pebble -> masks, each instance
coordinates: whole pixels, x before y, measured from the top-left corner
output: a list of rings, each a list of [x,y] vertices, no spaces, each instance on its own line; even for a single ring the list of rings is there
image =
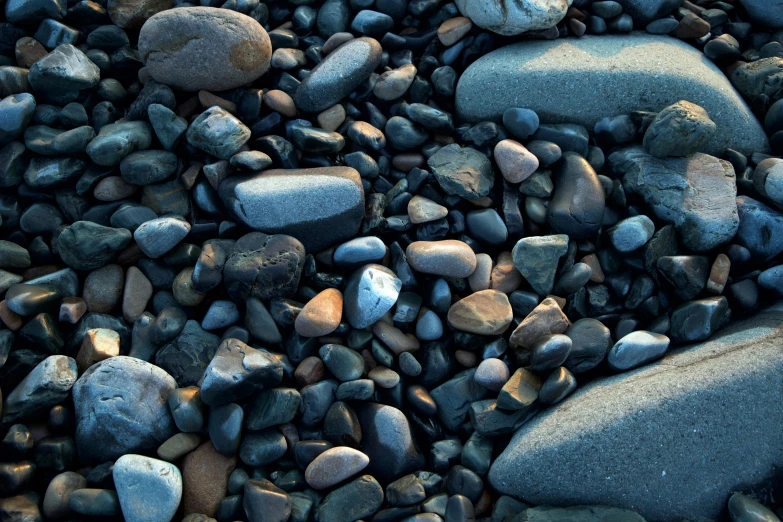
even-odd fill
[[[332,491],[325,497],[315,513],[315,522],[339,522],[345,520],[359,520],[373,514],[381,507],[384,495],[383,490],[377,480],[372,475],[364,475]]]
[[[4,423],[12,424],[31,415],[44,411],[64,401],[76,381],[77,375],[77,368],[76,363],[72,358],[62,355],[51,355],[35,366],[13,389],[5,398],[2,411]]]
[[[150,75],[158,82],[188,91],[222,91],[248,84],[263,75],[269,69],[272,51],[269,36],[260,24],[249,16],[227,9],[219,9],[212,7],[185,7],[181,9],[170,9],[154,15],[143,27],[139,35],[139,55]],[[181,46],[181,41],[192,42],[185,46]]]
[[[226,300],[216,300],[211,303],[202,321],[201,326],[204,330],[209,331],[225,328],[236,323],[240,317],[239,310],[234,302]]]
[[[201,436],[191,433],[177,433],[162,444],[157,450],[157,456],[161,459],[168,462],[173,462],[177,461],[197,448],[201,442]]]
[[[76,100],[82,91],[96,86],[100,80],[100,69],[83,52],[69,43],[63,43],[33,64],[29,71],[28,80],[35,93],[41,97],[43,101],[63,105]]]
[[[639,330],[626,335],[614,344],[607,354],[607,362],[612,369],[619,371],[624,371],[635,368],[644,364],[662,357],[670,345],[670,339],[665,335]]]
[[[539,168],[539,161],[537,157],[526,149],[523,145],[516,141],[507,139],[498,142],[493,151],[494,158],[504,178],[511,183],[521,183],[530,177]]]
[[[624,219],[606,232],[615,249],[624,253],[635,251],[645,245],[652,237],[655,231],[655,224],[646,216],[640,215]]]
[[[221,500],[226,496],[229,477],[236,467],[237,463],[237,456],[225,456],[217,452],[210,441],[206,441],[183,459],[181,472],[183,481],[182,507],[185,514],[199,513],[214,518]]]
[[[70,497],[74,491],[87,488],[87,480],[81,475],[72,471],[66,471],[54,477],[47,486],[43,501],[42,510],[44,516],[51,518],[61,518],[66,517],[72,513],[69,504]]]
[[[349,447],[342,446],[328,449],[313,459],[307,466],[305,472],[305,479],[308,485],[318,490],[330,488],[344,481],[365,469],[369,463],[369,458],[364,453]]]
[[[77,366],[82,373],[94,364],[100,361],[120,355],[120,338],[118,333],[112,330],[104,328],[95,328],[87,331],[85,335],[76,358],[76,362]]]
[[[435,221],[443,218],[448,215],[448,209],[445,207],[427,198],[417,195],[409,201],[407,208],[408,216],[413,224],[420,224]]]
[[[661,110],[645,132],[643,144],[645,151],[657,157],[684,156],[700,151],[716,132],[716,125],[709,117],[706,111],[698,105],[683,100]],[[680,22],[682,28],[683,21]]]
[[[383,266],[374,264],[368,264],[354,271],[346,284],[343,296],[345,317],[353,327],[359,329],[366,328],[373,324],[386,314],[395,304],[402,288],[402,282],[392,271]]]
[[[469,33],[472,27],[472,23],[470,19],[466,17],[455,17],[443,22],[438,28],[437,34],[438,38],[443,45],[447,47],[453,45]]]
[[[570,5],[567,0],[556,0],[552,1],[540,0],[523,0],[519,3],[512,6],[508,6],[498,0],[493,0],[489,5],[483,5],[479,0],[458,0],[457,5],[460,12],[478,26],[502,35],[515,35],[526,32],[547,29],[553,27],[564,18]]]
[[[555,404],[560,402],[574,391],[577,385],[576,379],[570,371],[564,367],[560,367],[551,373],[544,383],[539,392],[539,401],[544,404]]]
[[[6,306],[13,312],[22,316],[33,316],[54,308],[60,301],[61,295],[57,288],[52,285],[44,284],[25,284],[12,284],[6,292],[5,297]]]
[[[552,370],[564,363],[570,353],[572,346],[571,340],[568,336],[561,334],[555,334],[553,335],[546,335],[538,338],[531,348],[530,361],[532,369],[537,372],[543,372]]]
[[[367,377],[374,382],[375,386],[384,389],[391,389],[398,385],[400,381],[400,377],[398,373],[391,369],[383,366],[377,366],[368,372]]]
[[[551,294],[554,286],[557,265],[560,258],[565,255],[568,249],[569,236],[562,234],[557,235],[527,237],[519,240],[512,251],[513,264],[538,295],[543,296]]]
[[[0,102],[0,144],[4,144],[19,138],[22,134],[32,118],[36,104],[35,98],[30,93],[20,93],[3,98]]]
[[[213,106],[204,111],[192,122],[187,131],[186,136],[188,143],[212,155],[224,160],[228,160],[250,139],[251,131],[241,121],[223,109],[217,106]]]
[[[126,454],[121,457],[115,462],[112,473],[120,505],[124,519],[129,522],[145,521],[154,522],[167,522],[172,519],[179,506],[182,494],[182,477],[178,468],[170,463],[140,455]]]
[[[731,314],[726,297],[716,296],[683,303],[674,309],[671,316],[671,325],[670,334],[672,341],[677,343],[701,341],[705,340],[722,327],[729,321]]]
[[[492,391],[499,392],[510,378],[509,368],[504,362],[499,359],[493,358],[483,360],[478,366],[473,378],[482,386]]]
[[[466,243],[456,240],[442,240],[440,241],[417,241],[410,244],[406,250],[407,260],[411,267],[418,272],[447,277],[464,278],[470,276],[476,268],[477,262],[473,251]]]
[[[320,348],[319,355],[321,359],[332,374],[339,380],[343,382],[350,381],[360,378],[364,370],[364,361],[359,353],[344,346],[333,344],[327,344]]]
[[[589,318],[584,318],[576,321],[565,330],[565,335],[571,339],[572,343],[571,351],[563,364],[565,368],[574,373],[581,373],[591,370],[600,364],[613,344],[610,330],[597,319]]]
[[[115,491],[106,489],[88,488],[74,490],[69,499],[69,505],[70,509],[81,515],[110,517],[120,515],[121,511],[117,494]]]
[[[779,265],[768,269],[759,274],[758,282],[761,287],[778,293],[779,294],[783,294],[783,265]]]
[[[58,250],[64,262],[73,268],[79,270],[93,270],[103,266],[116,257],[118,253],[128,245],[131,239],[131,233],[125,229],[107,227],[88,221],[78,221],[66,227],[57,238]]]
[[[601,227],[605,208],[605,202],[604,193],[596,174],[592,167],[583,157],[573,152],[565,152],[554,176],[554,182],[555,190],[548,206],[547,221],[555,231],[575,239],[582,239],[594,236]]]
[[[224,404],[243,398],[267,386],[273,386],[280,382],[283,373],[280,361],[268,352],[255,349],[236,339],[229,338],[223,341],[205,370],[201,386],[201,398],[204,403],[213,406]]]
[[[571,324],[555,299],[547,297],[530,312],[512,333],[509,341],[512,345],[530,349],[539,337],[546,335],[560,334],[565,332]]]
[[[266,479],[252,479],[245,482],[242,504],[245,512],[250,522],[284,522],[289,519],[292,508],[291,499],[287,493]]]
[[[456,195],[469,200],[474,200],[487,195],[494,185],[494,176],[490,162],[485,155],[469,147],[462,148],[455,143],[441,148],[428,159],[428,164],[440,186],[447,194]]]
[[[462,299],[450,307],[447,318],[450,326],[459,330],[482,335],[499,335],[507,329],[513,318],[513,311],[506,295],[496,290],[481,290]]]
[[[733,522],[775,522],[780,519],[774,513],[759,502],[749,496],[736,492],[731,495],[728,502],[728,510]]]

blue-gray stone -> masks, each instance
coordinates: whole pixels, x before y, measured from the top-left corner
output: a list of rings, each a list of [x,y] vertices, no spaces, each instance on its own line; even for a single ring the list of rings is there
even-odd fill
[[[223,300],[217,300],[212,302],[203,319],[201,325],[204,330],[214,330],[224,328],[233,324],[239,320],[239,312],[236,305],[233,301]]]
[[[344,293],[344,312],[347,320],[354,328],[361,329],[372,325],[390,310],[396,302],[403,284],[392,271],[382,265],[368,264],[354,271],[346,285]]]
[[[170,522],[179,506],[182,495],[183,482],[179,469],[173,464],[141,455],[125,454],[114,463],[112,474],[123,516],[126,522]]]
[[[21,93],[5,97],[0,102],[0,145],[3,145],[20,137],[24,132],[33,115],[36,105],[35,99],[30,93]]]
[[[127,229],[106,227],[89,221],[78,221],[64,229],[56,239],[56,250],[65,263],[76,270],[93,270],[107,264],[131,242],[131,234]]]
[[[148,123],[141,121],[127,121],[118,123],[111,123],[103,126],[96,137],[88,144],[86,151],[92,161],[101,166],[113,166],[119,164],[123,158],[135,151],[149,148],[152,143],[152,129]]]
[[[65,104],[76,100],[83,90],[89,89],[97,85],[100,80],[100,70],[85,54],[71,44],[66,43],[61,45],[35,63],[30,69],[28,79],[35,93],[45,101],[57,104]]]
[[[133,235],[137,244],[144,253],[151,258],[157,258],[162,256],[171,250],[181,241],[185,238],[190,231],[191,227],[190,223],[179,217],[169,216],[154,219],[143,223],[135,230]]]
[[[251,131],[237,118],[225,110],[217,106],[213,106],[201,113],[191,124],[187,131],[186,136],[188,143],[208,153],[221,159],[228,160],[250,139]]]

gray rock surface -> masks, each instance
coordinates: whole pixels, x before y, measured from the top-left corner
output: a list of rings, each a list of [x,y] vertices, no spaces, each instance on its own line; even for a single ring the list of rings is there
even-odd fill
[[[232,176],[219,185],[219,193],[226,207],[248,226],[266,233],[281,233],[294,236],[303,243],[308,253],[314,253],[352,237],[358,232],[364,213],[364,192],[358,172],[350,167],[325,167],[308,169],[275,169],[249,176]]]
[[[573,0],[520,0],[508,3],[503,0],[456,0],[457,7],[463,15],[471,19],[473,23],[481,27],[503,35],[514,35],[529,31],[547,29],[554,26],[563,19]]]
[[[121,457],[115,462],[112,473],[123,516],[126,522],[169,522],[173,517],[181,501],[183,482],[179,469],[174,465],[170,463],[140,455],[126,454]]]
[[[736,178],[733,168],[729,162],[704,154],[698,154],[685,158],[655,158],[643,152],[640,147],[634,146],[611,154],[608,160],[612,171],[622,176],[623,186],[628,193],[641,195],[657,218],[673,224],[685,246],[699,252],[710,250],[731,240],[737,232],[739,220],[735,199],[736,191]]]
[[[783,433],[778,429],[783,419],[779,394],[783,381],[783,361],[780,356],[783,331],[783,301],[748,319],[734,323],[706,343],[673,351],[660,361],[637,370],[590,383],[558,406],[541,413],[522,427],[490,469],[489,483],[500,491],[535,504],[561,505],[578,504],[602,504],[635,510],[648,520],[707,522],[717,520],[730,493],[764,481],[772,469],[783,464]]]
[[[355,271],[349,279],[346,285],[344,295],[344,311],[346,319],[355,328],[365,328],[372,325],[390,310],[397,301],[402,285],[401,280],[390,270],[382,265],[368,264]]]
[[[189,91],[204,89],[212,91],[221,91],[237,87],[251,82],[265,73],[269,68],[272,50],[269,36],[260,24],[251,17],[232,10],[209,7],[184,7],[164,11],[152,16],[143,26],[139,35],[139,54],[152,78],[161,83]]]
[[[61,355],[53,355],[40,362],[8,395],[1,411],[3,424],[12,424],[32,414],[38,413],[58,404],[66,399],[70,390],[76,381],[78,371],[75,362],[72,358]]]
[[[740,2],[745,8],[753,22],[773,28],[779,28],[783,27],[783,3],[778,0],[740,0]]]
[[[174,379],[159,367],[132,357],[116,356],[94,365],[85,371],[73,387],[76,424],[76,445],[81,458],[88,461],[101,462],[114,459],[127,453],[149,450],[157,447],[177,431],[167,403],[168,394],[177,387]]]
[[[682,0],[616,0],[623,8],[624,12],[631,15],[636,25],[640,26],[645,25],[654,20],[662,18],[670,14],[681,5]]]
[[[605,35],[547,41],[527,41],[494,51],[476,61],[461,75],[456,92],[457,117],[471,122],[490,121],[500,122],[505,110],[512,107],[524,107],[536,111],[542,123],[577,123],[592,129],[597,122],[608,115],[627,114],[635,110],[658,111],[684,98],[703,107],[717,125],[717,131],[706,147],[705,152],[720,156],[727,147],[747,153],[768,150],[767,137],[755,117],[722,72],[699,51],[687,44],[666,36],[633,33],[629,35]]]

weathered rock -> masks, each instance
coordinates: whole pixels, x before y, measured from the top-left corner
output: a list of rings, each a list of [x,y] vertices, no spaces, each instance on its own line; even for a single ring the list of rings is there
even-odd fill
[[[590,238],[596,235],[601,228],[605,207],[604,193],[596,173],[588,161],[576,153],[568,151],[564,153],[554,175],[555,190],[547,208],[547,221],[555,232],[567,235],[571,238],[578,239]]]
[[[534,236],[520,239],[512,250],[514,265],[528,282],[536,293],[542,296],[551,294],[559,260],[567,252],[569,239],[567,235],[560,234],[548,236]]]
[[[36,62],[30,69],[28,79],[33,89],[43,100],[59,104],[65,104],[76,100],[82,91],[94,87],[100,80],[100,69],[81,51],[69,43],[64,43]]]
[[[368,456],[370,461],[366,471],[382,482],[387,483],[401,476],[423,467],[425,460],[413,437],[408,419],[403,412],[391,406],[374,403],[366,403],[357,408],[357,414],[362,431],[361,451]]]
[[[483,290],[469,295],[452,305],[448,312],[448,322],[453,328],[481,335],[500,335],[507,329],[513,319],[513,311],[506,295],[496,290]]]
[[[72,358],[61,355],[53,355],[40,362],[5,398],[5,402],[1,411],[3,424],[12,424],[29,416],[46,410],[64,401],[76,381],[77,373],[76,363]]]
[[[483,154],[471,147],[461,147],[455,143],[442,148],[428,159],[428,164],[440,186],[448,194],[458,195],[469,200],[474,200],[487,195],[494,185],[494,174],[489,159]]]
[[[229,477],[236,467],[237,463],[237,456],[228,457],[217,452],[212,443],[207,441],[185,457],[182,463],[183,491],[182,504],[184,514],[198,513],[211,517],[215,516],[221,500],[226,496]]]
[[[110,358],[92,366],[82,375],[73,387],[76,424],[76,443],[80,457],[85,460],[101,462],[114,459],[124,454],[154,449],[177,431],[167,404],[168,395],[176,386],[175,380],[163,370],[139,359],[123,356]]]
[[[547,41],[527,41],[494,51],[474,62],[460,77],[456,98],[457,116],[470,122],[492,121],[500,122],[505,109],[523,107],[534,110],[546,123],[578,123],[590,129],[600,120],[608,115],[628,114],[636,110],[658,111],[684,98],[703,107],[717,125],[717,131],[703,151],[720,157],[727,147],[747,153],[768,150],[768,141],[761,126],[721,71],[698,50],[685,43],[669,37],[635,33],[631,35],[605,35]],[[573,88],[584,84],[586,75],[590,76],[589,88]],[[646,0],[630,0],[641,6]]]
[[[750,251],[752,260],[766,262],[783,252],[783,214],[772,209],[766,205],[748,196],[738,196],[736,200],[739,218],[739,227],[737,231],[737,243]]]
[[[779,28],[783,27],[783,5],[772,0],[740,0],[740,2],[746,10],[752,21],[758,24],[774,28]]]
[[[543,506],[526,509],[516,516],[511,518],[509,522],[645,522],[644,518],[632,511],[608,506],[575,506],[566,508]]]
[[[573,0],[523,0],[506,4],[503,0],[493,0],[489,2],[481,0],[457,0],[456,4],[461,13],[472,20],[478,26],[503,35],[514,35],[530,31],[546,29],[553,27],[562,20]]]
[[[180,503],[182,492],[182,477],[178,468],[170,463],[140,455],[126,454],[121,457],[115,462],[112,473],[124,519],[128,522],[169,522],[173,517]]]
[[[268,34],[256,20],[233,10],[208,7],[185,7],[161,12],[147,20],[139,34],[139,54],[149,74],[158,82],[189,91],[201,90],[220,91],[237,87],[251,82],[265,73],[269,68],[272,50]]]
[[[663,109],[650,124],[644,135],[643,143],[645,151],[656,157],[680,157],[689,155],[699,151],[712,138],[716,131],[716,126],[704,109],[697,105],[684,100],[682,100]]]
[[[735,323],[709,342],[673,352],[661,361],[635,371],[597,381],[582,388],[560,405],[545,411],[522,427],[490,469],[489,482],[498,490],[536,504],[601,504],[631,509],[650,520],[717,520],[725,506],[726,493],[766,481],[770,469],[783,463],[780,449],[783,437],[776,428],[783,419],[776,390],[783,385],[783,363],[779,356],[783,303],[779,303],[749,319]],[[747,396],[753,396],[753,408],[748,408]],[[718,457],[705,460],[704,454]]]
[[[609,157],[610,168],[617,173],[623,173],[623,187],[628,193],[640,195],[651,209],[657,218],[673,224],[685,246],[697,252],[708,251],[731,240],[737,232],[739,221],[736,204],[733,200],[736,194],[736,179],[732,165],[728,162],[705,154],[695,154],[686,158],[656,158],[643,152],[640,147],[636,146],[612,153]]]
[[[359,229],[364,213],[364,192],[358,172],[350,167],[323,167],[308,169],[269,170],[250,176],[232,176],[219,185],[219,193],[226,207],[242,222],[251,228],[269,233],[280,233],[294,236],[303,243],[308,252],[316,252],[355,236]]]
[[[355,271],[346,284],[344,296],[344,310],[346,318],[353,327],[358,329],[370,326],[376,322],[392,308],[397,301],[402,287],[402,282],[392,271],[382,265],[368,264]]]
[[[137,29],[141,28],[145,21],[156,13],[172,8],[173,0],[109,0],[106,6],[109,17],[114,24],[122,28],[133,29]]]
[[[71,267],[78,270],[91,270],[102,267],[110,261],[123,249],[127,246],[131,239],[131,233],[126,229],[107,227],[88,221],[77,221],[64,229],[56,239],[57,250],[64,262]]]

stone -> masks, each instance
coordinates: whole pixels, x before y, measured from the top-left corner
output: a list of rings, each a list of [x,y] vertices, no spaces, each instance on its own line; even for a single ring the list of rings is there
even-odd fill
[[[673,310],[671,317],[671,328],[669,334],[674,342],[678,343],[702,341],[706,340],[718,330],[728,323],[731,315],[727,299],[722,296],[716,296],[683,303]]]
[[[472,402],[486,398],[489,391],[475,381],[474,376],[477,370],[473,368],[459,373],[439,386],[431,390],[430,394],[437,406],[437,417],[449,431],[456,432],[461,424],[465,423]]]
[[[652,238],[655,231],[655,226],[651,219],[644,215],[640,215],[624,219],[608,230],[607,234],[612,244],[617,251],[625,253],[634,251],[642,247]]]
[[[314,67],[297,88],[294,100],[298,109],[307,112],[321,112],[333,106],[353,91],[367,79],[380,63],[382,49],[380,45],[374,38],[362,37],[350,40],[328,54],[319,64]]]
[[[80,372],[86,371],[89,367],[98,362],[120,354],[120,338],[118,332],[104,328],[95,328],[87,331],[76,359],[76,363]]]
[[[36,104],[35,99],[30,93],[20,93],[3,98],[0,102],[0,144],[5,144],[19,138],[24,132],[33,116]]]
[[[519,515],[511,518],[512,522],[622,522],[645,522],[645,519],[633,511],[607,506],[576,506],[564,508],[543,506],[523,510]]]
[[[265,479],[254,479],[246,481],[244,488],[243,506],[250,522],[285,522],[289,519],[292,508],[292,502],[290,496],[284,491],[271,482]]]
[[[377,98],[388,101],[395,100],[403,96],[410,87],[417,72],[416,67],[412,64],[405,64],[397,69],[387,71],[380,75],[373,88],[373,93]]]
[[[174,462],[179,460],[183,457],[197,448],[201,442],[201,438],[198,434],[190,433],[177,433],[162,444],[157,450],[157,454],[160,459],[169,462]]]
[[[25,377],[5,398],[2,410],[2,420],[4,424],[11,425],[30,416],[48,409],[64,401],[75,382],[78,374],[76,363],[72,358],[62,355],[51,355],[38,364]]]
[[[67,471],[56,476],[50,481],[43,499],[42,511],[45,516],[51,518],[62,518],[68,516],[71,512],[69,505],[69,500],[72,493],[76,490],[87,488],[87,480],[81,475],[75,472]]]
[[[709,259],[705,256],[664,256],[658,259],[657,266],[659,274],[670,283],[674,292],[681,300],[688,301],[699,295],[706,285],[710,271]]]
[[[783,265],[780,265],[773,267],[766,270],[761,273],[758,278],[758,283],[761,287],[771,291],[776,291],[778,294],[783,295]]]
[[[265,466],[274,462],[281,458],[286,453],[287,447],[287,443],[285,438],[278,430],[272,429],[268,429],[260,432],[252,432],[245,435],[242,439],[239,454],[241,461],[248,466],[253,467]]]
[[[602,225],[605,207],[604,193],[597,175],[592,167],[585,159],[575,152],[567,151],[563,155],[554,174],[554,192],[547,208],[547,221],[555,232],[565,234],[574,239],[584,239],[594,237]]]
[[[82,374],[73,387],[76,424],[76,443],[80,458],[86,461],[101,462],[129,453],[154,449],[175,433],[176,428],[166,402],[169,394],[176,386],[174,379],[159,367],[135,358],[124,356],[116,356],[95,364]]]
[[[346,284],[344,295],[344,316],[353,328],[362,329],[372,325],[387,313],[397,301],[402,287],[402,282],[392,271],[382,265],[368,264],[354,271]]]
[[[700,151],[713,137],[717,129],[715,124],[703,108],[686,100],[682,100],[665,108],[658,113],[645,132],[643,140],[644,151],[656,157],[683,157]]]
[[[508,46],[485,55],[469,66],[460,78],[456,95],[456,114],[461,121],[476,122],[489,121],[500,122],[505,110],[515,107],[525,107],[534,111],[547,123],[577,123],[591,130],[599,120],[609,115],[629,114],[635,110],[657,112],[682,99],[686,99],[704,108],[717,126],[717,131],[703,151],[720,157],[727,147],[746,153],[768,150],[768,142],[761,126],[722,72],[698,50],[687,44],[666,36],[633,33],[629,35],[605,35],[545,41],[528,41]],[[592,89],[574,89],[573,85],[580,85],[586,75],[590,75]],[[643,8],[649,3],[642,0],[623,0]]]
[[[737,492],[732,494],[728,502],[728,509],[733,521],[740,522],[775,522],[780,519],[769,509],[759,502],[749,496]]]
[[[503,293],[496,290],[487,289],[473,293],[458,301],[450,307],[447,317],[448,322],[451,327],[459,330],[481,335],[500,335],[506,330],[513,320],[513,312],[507,296]]]
[[[456,195],[469,200],[474,200],[487,195],[494,185],[494,174],[489,159],[482,153],[470,147],[461,147],[456,144],[451,144],[441,148],[428,159],[428,164],[440,186],[447,194]]]
[[[22,316],[33,316],[53,309],[60,300],[61,295],[57,288],[52,285],[46,284],[33,284],[26,283],[22,284],[14,284],[10,285],[6,292],[5,297],[6,306],[13,312]]]
[[[344,522],[366,518],[375,513],[382,505],[384,496],[382,487],[372,475],[364,475],[334,490],[325,497],[315,513],[315,522]]]
[[[382,366],[376,366],[367,373],[367,377],[374,382],[375,387],[382,389],[391,389],[396,387],[400,381],[400,377],[398,373],[388,367]]]
[[[662,357],[668,348],[670,342],[669,338],[664,335],[646,331],[640,330],[631,333],[618,340],[610,350],[607,355],[608,364],[614,369],[620,371],[628,370],[642,365],[646,363]]]
[[[531,349],[537,339],[545,335],[550,335],[564,333],[571,324],[556,301],[552,297],[547,297],[530,312],[511,334],[509,341],[513,346],[519,346],[526,349]]]
[[[369,463],[369,457],[358,450],[345,446],[341,446],[328,449],[316,457],[307,467],[305,471],[305,479],[310,487],[320,490],[332,487],[355,475],[365,469]]]
[[[130,266],[126,272],[125,285],[122,304],[123,316],[128,323],[133,323],[143,314],[153,293],[153,289],[152,285],[145,275],[136,267]]]
[[[65,104],[76,100],[82,92],[95,86],[100,80],[100,69],[83,52],[69,43],[63,43],[33,65],[29,72],[28,79],[32,88],[42,101],[59,104]]]
[[[537,157],[530,152],[521,144],[515,140],[506,139],[498,142],[493,151],[494,158],[504,178],[510,183],[521,183],[532,175],[539,168],[539,161]]]
[[[72,510],[81,515],[109,517],[120,515],[121,511],[117,495],[115,490],[94,488],[85,488],[74,491],[71,495],[69,501],[69,505]]]
[[[27,2],[14,0],[7,3],[5,7],[5,16],[9,23],[16,24],[29,24],[39,22],[46,18],[57,20],[62,20],[65,16],[67,11],[67,7],[66,3],[58,1]]]
[[[501,388],[497,400],[497,408],[504,410],[521,410],[526,409],[533,405],[538,398],[539,392],[542,386],[542,382],[536,375],[524,368],[518,368]]]
[[[364,213],[364,192],[358,172],[350,167],[322,167],[309,169],[268,170],[251,176],[233,176],[224,181],[219,188],[220,197],[226,206],[241,222],[254,229],[270,233],[280,233],[292,235],[303,243],[308,252],[317,252],[355,236],[359,229]],[[289,211],[295,207],[297,212]]]
[[[269,36],[261,25],[253,18],[232,10],[209,7],[185,7],[160,12],[145,22],[139,34],[139,54],[149,74],[158,82],[187,91],[207,90],[212,91],[222,91],[242,86],[256,80],[269,69],[272,51]]]
[[[440,41],[444,46],[450,46],[456,43],[472,29],[472,23],[470,19],[466,17],[454,17],[443,22],[438,28],[437,34]]]
[[[177,172],[179,167],[177,156],[172,152],[157,150],[145,150],[133,152],[120,161],[120,171],[123,179],[129,183],[136,185],[147,185],[167,180]]]
[[[545,411],[524,425],[489,470],[489,483],[501,493],[513,495],[539,505],[609,505],[634,510],[649,520],[718,520],[725,508],[726,494],[766,480],[770,467],[781,461],[775,431],[781,419],[776,393],[780,373],[779,342],[783,304],[779,303],[750,318],[732,324],[708,342],[672,352],[661,361],[633,371],[597,380],[579,389],[567,401]],[[747,394],[754,396],[754,408],[747,408]],[[702,486],[707,479],[714,486],[707,492]],[[740,416],[744,422],[737,424],[728,420]],[[705,452],[719,459],[704,459]],[[734,472],[725,474],[728,465]],[[748,424],[758,428],[749,431]]]
[[[114,24],[122,28],[133,29],[137,29],[141,28],[145,21],[153,15],[164,10],[171,9],[173,2],[170,0],[112,0],[107,3],[106,9],[111,20]]]
[[[254,397],[246,408],[245,415],[245,428],[256,431],[275,426],[284,424],[292,421],[298,411],[301,404],[301,395],[296,389],[278,387],[263,391]]]
[[[572,347],[568,357],[563,364],[569,370],[574,373],[583,373],[596,367],[602,361],[613,344],[610,330],[602,323],[596,319],[590,318],[585,318],[575,321],[564,333],[572,340]]]
[[[116,257],[131,241],[131,233],[126,229],[107,227],[88,221],[78,221],[64,228],[55,241],[57,251],[65,263],[76,270],[93,270],[104,266]]]
[[[749,251],[752,259],[759,262],[767,262],[783,251],[783,214],[775,211],[766,205],[748,196],[738,196],[736,200],[739,218],[739,226],[736,236],[736,242]]]
[[[533,236],[520,239],[512,250],[513,264],[538,295],[543,296],[550,294],[553,290],[555,277],[559,260],[567,252],[569,240],[568,235],[561,234],[548,236]]]
[[[216,451],[211,442],[207,441],[200,445],[197,449],[185,456],[182,463],[182,473],[183,485],[182,506],[184,514],[198,513],[211,517],[215,516],[221,500],[226,496],[229,479],[237,464],[237,456],[225,456]]]
[[[407,261],[413,269],[419,272],[447,277],[464,278],[470,276],[476,268],[477,264],[476,256],[472,249],[464,242],[456,240],[442,240],[438,241],[417,241],[410,244],[406,250]]]
[[[112,166],[120,164],[123,159],[134,151],[148,149],[152,143],[152,129],[148,123],[141,121],[126,121],[124,122],[112,123],[102,126],[96,137],[87,145],[86,151],[91,160],[100,166]]]
[[[783,27],[783,6],[767,0],[739,0],[747,12],[752,21],[758,24],[774,28],[779,28]]]
[[[731,201],[736,196],[736,177],[731,163],[705,154],[698,153],[685,158],[655,158],[643,152],[637,145],[611,154],[608,159],[613,172],[623,173],[623,187],[627,193],[640,195],[658,219],[673,224],[683,245],[697,252],[705,252],[730,241],[737,233],[740,220],[735,209],[737,205]]]
[[[331,333],[338,327],[342,317],[343,301],[342,293],[336,289],[326,289],[307,302],[297,317],[295,323],[295,328],[298,334],[305,337],[318,337],[327,335]]]
[[[212,155],[224,160],[229,160],[250,139],[251,133],[250,129],[237,118],[219,106],[212,106],[199,115],[191,124],[186,133],[188,143]]]
[[[401,476],[424,467],[425,458],[417,447],[411,431],[411,426],[405,414],[401,411],[391,406],[373,403],[366,403],[358,406],[356,412],[361,426],[362,438],[360,450],[369,457],[369,464],[365,471],[382,482],[387,483]]]
[[[502,35],[515,35],[531,31],[548,29],[554,27],[564,18],[573,0],[523,0],[519,3],[507,4],[499,0],[486,4],[478,0],[458,0],[455,4],[464,17],[468,17],[475,25]]]
[[[135,454],[126,454],[119,458],[114,464],[112,473],[124,519],[128,522],[169,522],[173,517],[179,506],[182,494],[182,477],[178,468],[170,463]]]
[[[267,351],[255,349],[237,339],[229,338],[222,342],[214,356],[205,370],[201,386],[201,398],[204,403],[211,406],[215,406],[232,402],[247,396],[266,387],[274,386],[280,382],[283,372],[281,362]]]
[[[435,221],[443,218],[448,215],[448,209],[445,207],[423,196],[415,195],[409,202],[407,208],[408,216],[413,224],[420,224]]]

